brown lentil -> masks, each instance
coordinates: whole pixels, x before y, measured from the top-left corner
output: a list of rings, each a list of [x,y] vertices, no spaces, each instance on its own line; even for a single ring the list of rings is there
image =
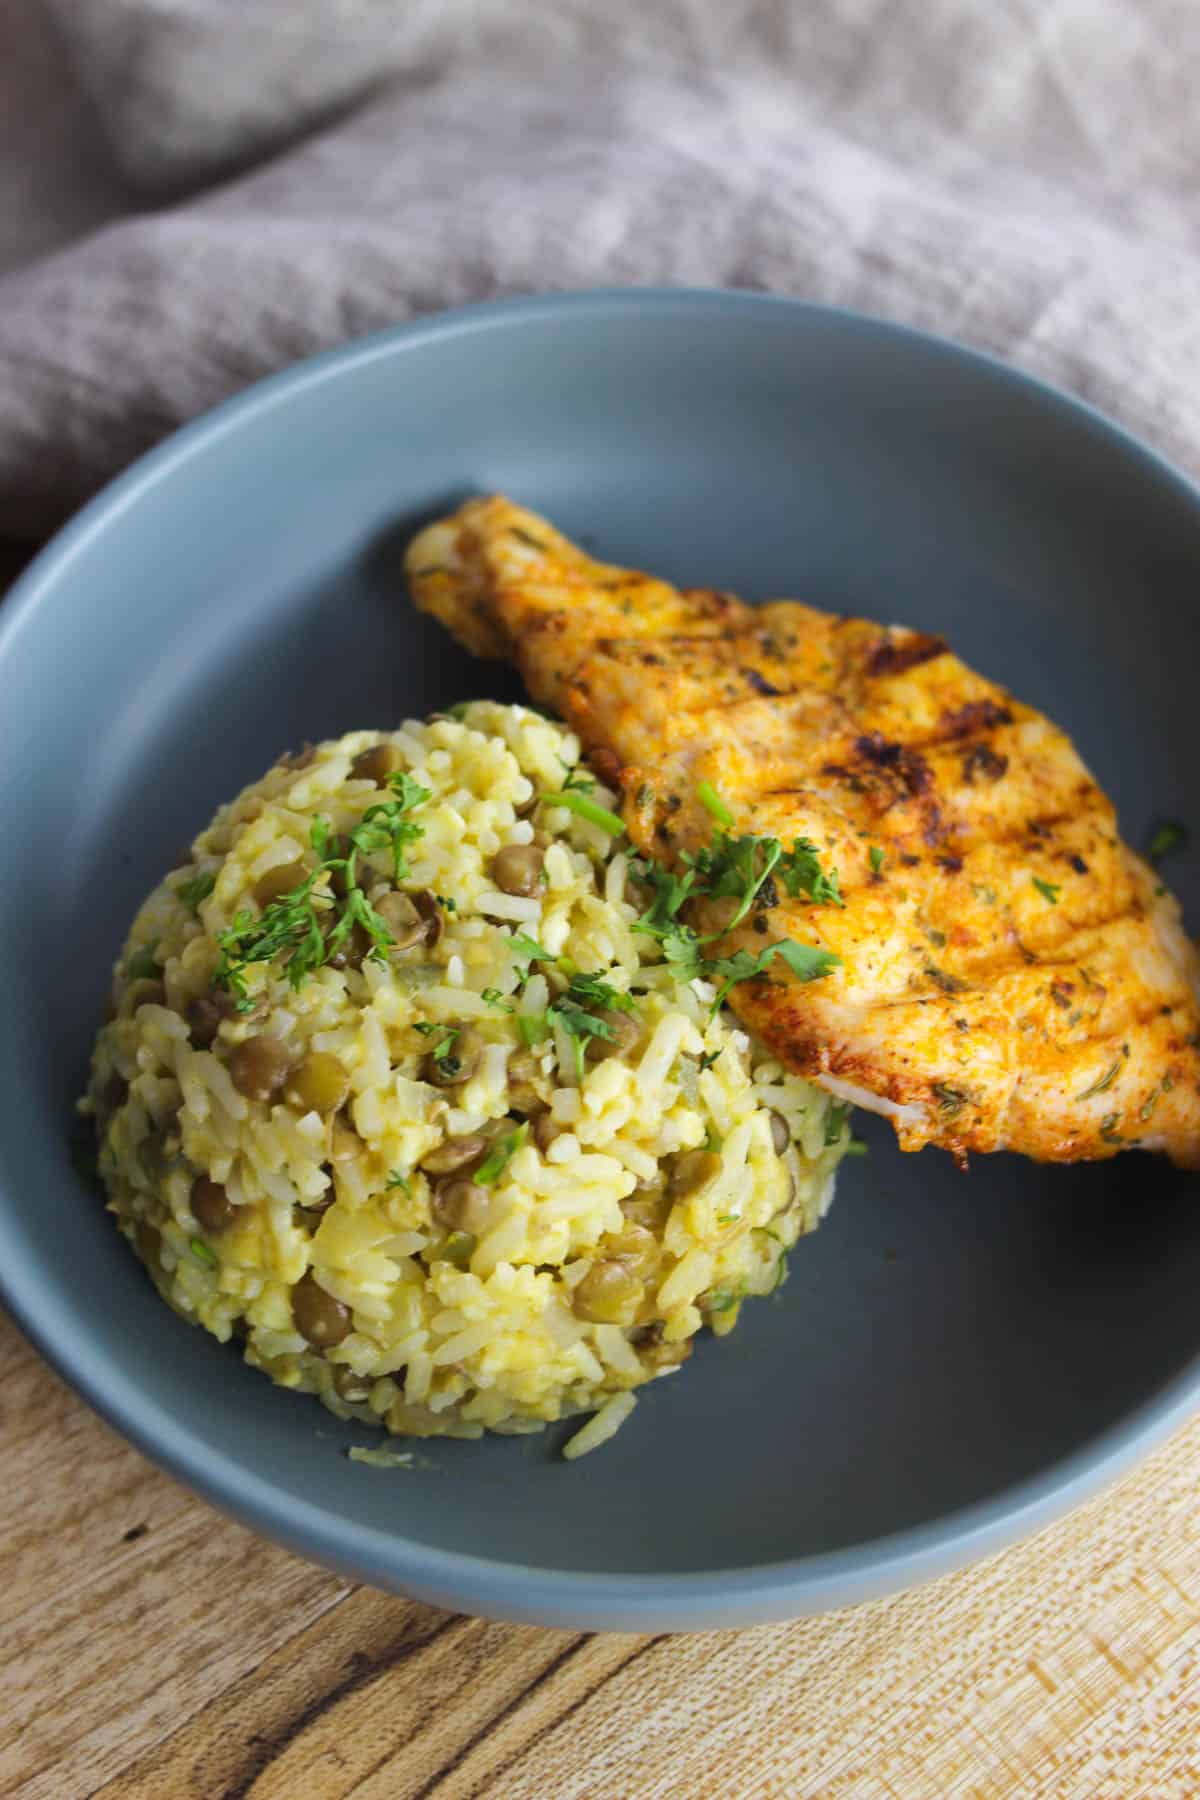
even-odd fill
[[[643,1284],[621,1259],[596,1262],[574,1289],[573,1308],[578,1316],[596,1323],[633,1324],[643,1297]]]
[[[493,856],[491,864],[492,880],[501,891],[514,896],[529,897],[537,893],[544,884],[544,853],[536,844],[505,846]]]
[[[228,1059],[228,1069],[231,1081],[240,1094],[251,1100],[266,1102],[274,1098],[286,1081],[292,1066],[292,1054],[280,1039],[264,1035],[256,1035],[235,1046]]]
[[[699,1149],[683,1152],[677,1158],[669,1180],[668,1191],[672,1200],[677,1200],[701,1191],[717,1176],[721,1168],[721,1158],[716,1152]]]
[[[314,1111],[323,1115],[335,1112],[343,1105],[350,1091],[350,1078],[338,1056],[328,1052],[310,1051],[290,1074],[284,1089],[284,1098],[304,1111]]]
[[[271,902],[299,887],[307,877],[308,869],[303,860],[296,859],[272,866],[256,882],[253,889],[253,895],[259,906],[265,909]]]
[[[351,773],[354,778],[372,780],[379,786],[386,786],[389,775],[399,772],[403,765],[402,753],[394,744],[380,743],[361,751],[351,762]]]
[[[390,951],[397,952],[409,949],[425,941],[428,935],[428,925],[419,912],[412,898],[404,893],[393,890],[381,896],[375,903],[375,909],[392,939]]]
[[[494,1211],[494,1196],[489,1189],[462,1177],[456,1177],[439,1185],[434,1192],[432,1206],[434,1214],[439,1222],[450,1230],[465,1232],[477,1237],[486,1229]]]
[[[193,1181],[190,1197],[190,1205],[192,1213],[203,1230],[208,1233],[217,1233],[225,1229],[234,1219],[237,1209],[224,1186],[212,1180],[208,1176],[200,1175]]]
[[[585,1057],[590,1062],[597,1062],[613,1056],[620,1056],[633,1049],[641,1040],[643,1033],[640,1021],[631,1013],[614,1009],[600,1009],[592,1016],[611,1028],[612,1037],[592,1037],[586,1042]]]
[[[320,1286],[310,1270],[296,1285],[292,1293],[292,1315],[296,1330],[316,1349],[328,1349],[342,1342],[352,1329],[351,1310]]]
[[[473,1132],[460,1136],[447,1138],[423,1157],[420,1165],[427,1173],[438,1174],[455,1173],[484,1158],[489,1145],[489,1138],[481,1132]]]

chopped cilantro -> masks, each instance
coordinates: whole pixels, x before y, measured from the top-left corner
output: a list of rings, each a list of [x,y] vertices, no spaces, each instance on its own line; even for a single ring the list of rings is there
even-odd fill
[[[208,870],[199,872],[188,880],[180,884],[175,890],[177,898],[194,911],[213,891],[216,881],[216,871]]]
[[[1190,841],[1190,832],[1182,822],[1175,820],[1167,820],[1159,822],[1152,833],[1147,854],[1148,860],[1156,865],[1165,857],[1175,851],[1186,848]]]
[[[437,1038],[430,1045],[428,1054],[438,1066],[440,1072],[446,1079],[451,1080],[460,1073],[461,1061],[454,1053],[454,1047],[461,1033],[461,1027],[453,1027],[427,1021],[416,1021],[413,1028],[423,1035]]]
[[[348,885],[353,872],[355,852],[366,854],[378,849],[391,848],[394,866],[393,879],[397,885],[411,874],[404,853],[407,846],[423,835],[423,828],[405,815],[431,798],[431,792],[417,783],[406,771],[389,774],[388,784],[393,796],[390,800],[373,805],[364,812],[361,822],[349,835],[352,847],[348,861]]]
[[[198,1260],[209,1268],[214,1269],[218,1267],[218,1259],[209,1245],[202,1239],[197,1237],[189,1240],[189,1249]]]
[[[699,1068],[701,1072],[711,1068],[723,1052],[723,1047],[715,1051],[703,1053],[699,1059]]]
[[[596,786],[596,779],[579,765],[571,766],[563,762],[563,766],[567,771],[567,775],[562,785],[562,792],[571,792],[590,793]]]
[[[885,851],[880,846],[872,846],[869,850],[869,860],[872,873],[880,874],[885,866]]]
[[[733,812],[710,782],[701,781],[696,788],[696,797],[716,824],[726,829],[732,828],[735,821]]]
[[[333,837],[328,820],[317,817],[310,828],[310,842],[319,859],[316,867],[293,890],[270,901],[258,917],[241,910],[227,929],[218,934],[219,958],[211,983],[235,996],[240,1011],[250,1010],[244,972],[251,963],[283,959],[292,988],[332,959],[357,925],[371,941],[370,955],[381,962],[393,937],[357,882],[357,856],[382,848],[391,849],[396,882],[409,874],[404,848],[422,835],[422,827],[404,815],[430,798],[430,792],[402,771],[387,777],[394,799],[369,807],[345,844]],[[340,873],[346,894],[339,900],[331,890],[329,877]]]
[[[743,948],[728,957],[707,960],[704,965],[704,975],[723,981],[713,1005],[714,1013],[720,1008],[731,988],[744,980],[756,978],[765,974],[772,959],[778,954],[801,981],[808,982],[822,977],[842,961],[836,954],[817,947],[782,938],[769,944],[756,958]]]
[[[409,1200],[412,1196],[410,1178],[398,1170],[394,1169],[388,1172],[385,1184],[387,1191],[400,1189]]]
[[[525,1143],[530,1131],[529,1121],[525,1121],[513,1130],[497,1140],[489,1154],[474,1172],[472,1179],[484,1187],[494,1185],[520,1147]]]
[[[853,1157],[864,1157],[868,1155],[869,1148],[866,1142],[852,1138],[845,1148],[845,1155]]]
[[[496,987],[486,987],[481,994],[481,998],[490,1006],[498,1010],[510,1013],[514,1011],[513,1004],[503,996]]]
[[[533,1047],[545,1038],[550,1028],[547,1013],[543,1012],[521,1014],[517,1016],[518,1033],[526,1047]]]
[[[543,802],[564,807],[586,822],[593,824],[615,838],[624,834],[624,824],[618,815],[591,799],[587,795],[569,787],[560,790],[540,793],[539,799]]]
[[[1035,876],[1032,883],[1046,901],[1052,904],[1057,905],[1061,892],[1061,885],[1053,884]]]
[[[553,963],[556,959],[552,953],[544,949],[536,940],[524,933],[515,932],[508,938],[514,960],[517,964],[519,978],[523,985],[533,973],[534,965],[539,962]]]

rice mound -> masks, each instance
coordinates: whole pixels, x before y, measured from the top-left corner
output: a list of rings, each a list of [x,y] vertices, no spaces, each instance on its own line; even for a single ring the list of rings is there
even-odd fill
[[[845,1108],[767,1058],[726,1015],[711,1016],[714,991],[702,980],[679,984],[653,938],[632,929],[645,903],[631,876],[626,842],[551,800],[532,811],[538,793],[559,792],[580,763],[580,744],[565,728],[524,707],[479,702],[390,733],[356,732],[279,763],[222,811],[140,909],[114,974],[113,1016],[98,1035],[85,1110],[94,1116],[109,1207],[166,1301],[286,1387],[316,1394],[334,1413],[416,1437],[529,1431],[566,1416],[600,1409],[568,1449],[576,1455],[608,1437],[633,1406],[632,1389],[680,1366],[702,1326],[728,1333],[743,1298],[772,1292],[784,1278],[788,1249],[822,1217],[846,1143]],[[311,866],[314,820],[345,835],[381,797],[380,786],[352,766],[379,745],[428,792],[402,886],[437,899],[439,932],[387,957],[320,966],[294,986],[281,959],[247,965],[245,1007],[213,1009],[220,934],[259,911],[267,871]],[[591,1061],[559,1024],[537,1027],[566,981],[562,970],[595,973],[632,1001],[637,1043]],[[269,1100],[245,1095],[230,1074],[239,1044],[267,1036],[291,1069],[334,1068],[336,1110],[308,1103],[304,1080],[289,1079]],[[474,1232],[446,1223],[445,1174],[429,1171],[479,1135],[491,1158],[465,1170],[475,1189]],[[491,878],[498,850],[537,843],[544,857],[540,892],[504,893]],[[429,1079],[431,1046],[447,1029],[470,1033],[478,1058],[467,1079],[446,1086]],[[376,905],[392,883],[385,858],[373,857],[360,878]],[[328,1328],[303,1332],[314,1296]],[[515,933],[545,953],[531,962],[514,944]],[[611,808],[615,797],[596,781],[589,798]]]

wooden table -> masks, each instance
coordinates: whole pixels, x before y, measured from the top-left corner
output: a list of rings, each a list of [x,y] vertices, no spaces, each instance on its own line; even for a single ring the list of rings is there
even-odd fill
[[[754,1800],[783,1795],[864,1800],[990,1800],[1025,1794],[1087,1800],[1197,1800],[1200,1776],[1200,1419],[1120,1487],[1022,1547],[908,1596],[786,1626],[679,1636],[588,1635],[478,1622],[347,1585],[232,1525],[149,1465],[71,1395],[0,1315],[0,1412],[5,1478],[0,1506],[0,1794],[31,1800],[343,1800],[459,1800],[484,1795],[516,1800]]]

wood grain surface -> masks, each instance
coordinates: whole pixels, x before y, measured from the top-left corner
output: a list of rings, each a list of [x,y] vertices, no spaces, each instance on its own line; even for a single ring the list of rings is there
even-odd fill
[[[83,1407],[0,1315],[0,1426],[5,1477],[0,1504],[0,1794],[38,1800],[419,1800],[498,1795],[504,1800],[694,1800],[820,1795],[831,1800],[993,1800],[1027,1794],[1074,1800],[1197,1800],[1200,1782],[1200,1419],[1116,1489],[1019,1548],[907,1596],[787,1626],[659,1637],[579,1634],[473,1621],[346,1584],[249,1535],[155,1470]]]

